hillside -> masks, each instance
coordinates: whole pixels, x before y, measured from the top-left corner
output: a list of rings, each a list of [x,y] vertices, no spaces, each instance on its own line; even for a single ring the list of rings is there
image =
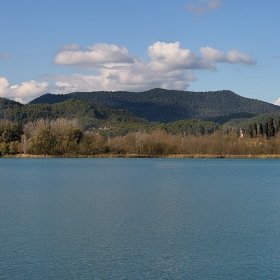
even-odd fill
[[[78,121],[80,128],[84,131],[91,131],[106,136],[113,137],[119,135],[124,135],[129,132],[138,131],[142,131],[149,132],[153,130],[160,129],[172,134],[182,134],[186,135],[191,134],[209,134],[221,127],[217,123],[198,120],[182,120],[169,123],[149,122],[144,119],[136,117],[126,110],[119,110],[111,109],[101,105],[95,104],[89,101],[85,101],[74,99],[70,99],[62,102],[51,104],[23,104],[3,98],[0,98],[0,120],[5,119],[18,124],[23,127],[28,122],[33,122],[39,119],[55,120],[59,118],[74,119]]]
[[[261,114],[257,116],[250,118],[244,118],[232,119],[224,124],[224,126],[229,127],[231,127],[235,129],[235,131],[238,131],[240,127],[246,129],[248,128],[250,124],[255,124],[253,123],[260,124],[260,123],[264,124],[272,117],[274,120],[274,125],[276,126],[278,121],[280,120],[280,112],[276,112],[278,113],[266,114]]]
[[[12,114],[13,116],[13,111],[18,111],[19,113],[24,106],[24,105],[18,102],[14,101],[4,98],[0,97],[0,119],[11,119]],[[19,116],[18,116],[19,118],[21,117]]]
[[[166,123],[179,120],[192,119],[198,119],[224,123],[234,118],[249,118],[261,114],[267,114],[280,112],[280,107],[263,101],[242,97],[228,90],[208,92],[198,92],[156,89],[142,92],[108,92],[104,91],[90,92],[76,92],[63,95],[46,94],[31,101],[30,104],[34,104],[43,103],[52,104],[65,101],[72,98],[80,100],[90,101],[114,109],[124,109],[130,112],[134,115],[140,118],[144,118],[150,121],[154,121]]]
[[[110,136],[110,133],[114,134],[121,134],[138,129],[148,130],[153,125],[143,119],[138,118],[134,116],[129,112],[124,110],[118,110],[107,108],[101,105],[95,104],[91,102],[73,99],[70,99],[60,103],[50,104],[28,104],[24,105],[20,103],[3,98],[0,98],[0,119],[6,119],[24,126],[27,122],[42,119],[54,120],[58,118],[77,119],[82,130],[93,129],[101,129],[105,135],[104,129]]]

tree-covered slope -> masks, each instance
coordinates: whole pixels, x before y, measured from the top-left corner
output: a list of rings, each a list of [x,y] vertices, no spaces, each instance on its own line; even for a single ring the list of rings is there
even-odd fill
[[[249,126],[251,123],[251,125],[255,123],[256,124],[264,124],[271,118],[275,119],[274,120],[274,126],[280,119],[280,112],[276,112],[278,113],[266,114],[261,114],[257,116],[250,118],[240,118],[232,119],[224,124],[224,126],[233,128],[234,129],[237,131],[241,128],[246,130]]]
[[[246,118],[260,114],[267,114],[276,112],[280,112],[280,107],[263,101],[242,97],[232,92],[227,90],[207,92],[195,92],[158,89],[141,92],[105,92],[76,92],[64,95],[59,95],[47,94],[33,100],[30,104],[47,103],[51,104],[64,101],[71,98],[89,101],[100,104],[110,108],[127,110],[136,116],[151,121],[165,122],[165,123],[179,120],[190,119],[198,119],[216,121],[223,123],[237,116]]]
[[[134,116],[130,112],[123,110],[118,110],[107,108],[101,105],[95,104],[91,102],[73,99],[70,99],[63,102],[52,104],[28,104],[24,105],[7,99],[1,98],[0,101],[0,112],[1,114],[0,119],[6,119],[19,124],[23,125],[30,121],[34,121],[38,119],[47,119],[51,120],[59,118],[76,119],[78,120],[82,129],[84,130],[88,128],[96,128],[107,125],[116,125],[127,124],[150,125],[146,120],[140,119]]]
[[[81,129],[85,131],[91,131],[106,136],[110,136],[124,135],[129,132],[138,131],[142,131],[149,132],[157,129],[161,129],[169,133],[185,135],[192,134],[209,134],[221,127],[217,123],[198,120],[182,120],[169,123],[149,122],[144,119],[136,117],[126,110],[121,110],[111,109],[104,106],[93,103],[89,101],[78,100],[73,98],[62,102],[51,104],[22,104],[2,98],[0,105],[0,110],[2,114],[0,118],[19,124],[22,128],[27,122],[34,122],[39,119],[50,120],[55,120],[60,118],[73,119],[77,120]]]
[[[15,114],[20,114],[21,112],[21,108],[25,106],[24,105],[18,102],[13,101],[5,98],[0,97],[0,119],[11,119],[11,116],[14,115],[14,112],[18,112]],[[19,116],[18,116],[19,118],[21,117]]]
[[[216,131],[221,129],[221,125],[217,123],[212,122],[208,121],[197,120],[191,119],[193,120],[181,120],[164,124],[163,124],[159,127],[164,131],[171,134],[175,135],[179,134],[186,135],[192,134],[190,135],[199,134],[203,135],[206,134],[211,134],[215,132]]]

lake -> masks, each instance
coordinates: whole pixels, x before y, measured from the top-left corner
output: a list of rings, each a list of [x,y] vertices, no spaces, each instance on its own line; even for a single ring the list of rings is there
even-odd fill
[[[245,279],[279,279],[280,271],[280,160],[252,159],[7,159],[1,158],[0,166],[0,279]]]

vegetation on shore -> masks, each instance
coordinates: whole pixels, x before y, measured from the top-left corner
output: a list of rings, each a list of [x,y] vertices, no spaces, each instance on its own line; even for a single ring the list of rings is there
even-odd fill
[[[48,120],[40,119],[33,122],[29,122],[22,127],[10,121],[4,120],[0,121],[0,152],[2,156],[30,155],[37,155],[60,157],[96,157],[100,156],[117,157],[277,157],[280,153],[280,135],[279,131],[274,130],[274,134],[268,137],[265,133],[253,135],[248,134],[241,138],[237,133],[230,131],[217,130],[210,134],[172,134],[160,129],[153,130],[149,132],[137,131],[114,137],[106,137],[94,132],[86,131],[84,132],[80,129],[77,120],[68,120],[64,118],[53,120]]]
[[[90,157],[235,157],[280,157],[280,107],[260,101],[241,97],[229,91],[208,92],[202,93],[171,91],[159,89],[154,89],[149,91],[140,93],[114,92],[74,93],[65,96],[47,94],[35,100],[30,104],[23,104],[0,97],[0,156],[15,156]],[[111,106],[111,108],[92,102],[96,100]],[[193,116],[195,119],[182,119],[183,116]],[[129,108],[136,116],[123,108]],[[145,116],[145,119],[138,116]]]

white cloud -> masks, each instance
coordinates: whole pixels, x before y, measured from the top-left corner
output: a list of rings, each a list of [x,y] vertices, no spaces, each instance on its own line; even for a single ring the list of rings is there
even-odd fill
[[[46,93],[49,91],[50,87],[47,82],[37,82],[33,80],[24,82],[20,84],[21,85],[17,84],[11,86],[6,78],[2,77],[0,77],[0,95],[3,97],[11,99],[19,100],[24,103],[25,103],[36,97]]]
[[[278,98],[274,103],[274,105],[276,105],[280,106],[280,98]]]
[[[187,70],[154,71],[149,64],[138,61],[131,67],[100,68],[100,75],[83,75],[79,74],[67,75],[57,75],[45,76],[42,78],[50,79],[54,81],[51,87],[52,91],[56,93],[66,93],[78,91],[103,91],[101,90],[116,91],[122,90],[131,91],[139,91],[159,87],[169,89],[179,89],[183,90],[187,88],[189,82],[196,80],[192,72]]]
[[[41,75],[42,82],[38,82],[34,80],[24,82],[20,84],[12,85],[4,77],[0,78],[0,95],[8,98],[27,102],[39,96],[48,92],[65,94],[70,92],[81,91],[103,91],[101,90],[116,91],[122,90],[129,91],[139,91],[146,90],[157,87],[168,89],[184,90],[188,87],[190,82],[196,80],[194,71],[203,70],[215,70],[218,62],[230,63],[253,64],[254,60],[248,55],[242,53],[235,49],[228,52],[224,53],[211,47],[206,47],[200,48],[201,55],[193,53],[188,49],[182,48],[179,42],[170,43],[160,42],[156,42],[147,48],[147,53],[150,59],[146,61],[138,57],[133,57],[126,48],[114,45],[100,44],[96,44],[85,51],[77,50],[78,46],[76,44],[64,46],[54,59],[54,63],[65,66],[75,67],[78,69],[87,65],[90,70],[88,75],[84,75],[76,73],[71,75]]]
[[[120,47],[116,45],[111,45],[99,43],[87,47],[87,51],[65,49],[65,45],[61,52],[58,53],[54,59],[53,63],[60,65],[75,65],[86,66],[94,64],[115,63],[133,63],[133,59],[125,47]],[[77,45],[70,45],[73,47],[77,47]]]
[[[189,12],[196,15],[202,15],[211,10],[214,10],[218,8],[223,5],[223,2],[219,0],[200,0],[196,1],[188,2],[185,6],[185,7],[187,10]]]
[[[215,62],[236,63],[250,64],[255,64],[256,62],[254,61],[250,55],[242,53],[237,49],[233,49],[231,50],[227,53],[226,54],[208,46],[209,47],[201,47],[200,50],[201,53],[204,58],[209,61]]]
[[[4,60],[9,58],[10,56],[10,54],[6,53],[5,53],[1,55],[0,59]]]
[[[115,45],[99,44],[95,44],[90,51],[64,51],[58,54],[54,59],[54,63],[62,65],[70,65],[79,68],[87,63],[90,68],[98,72],[98,75],[88,75],[74,74],[69,76],[65,75],[51,75],[43,76],[40,78],[53,80],[52,90],[57,93],[67,93],[75,91],[90,91],[101,90],[118,91],[116,90],[138,91],[150,89],[156,87],[171,89],[178,89],[183,90],[187,88],[190,82],[195,80],[194,74],[189,70],[200,69],[213,69],[214,65],[210,62],[186,49],[182,49],[179,42],[171,43],[157,42],[148,47],[147,53],[151,59],[148,63],[140,58],[135,58],[130,55],[126,48],[121,48]]]
[[[202,58],[197,55],[192,53],[189,49],[184,49],[180,48],[180,42],[170,43],[161,42],[157,42],[148,47],[148,54],[152,59],[152,63],[155,70],[160,69],[193,69],[191,70],[198,69],[215,69],[214,65],[210,62]]]

